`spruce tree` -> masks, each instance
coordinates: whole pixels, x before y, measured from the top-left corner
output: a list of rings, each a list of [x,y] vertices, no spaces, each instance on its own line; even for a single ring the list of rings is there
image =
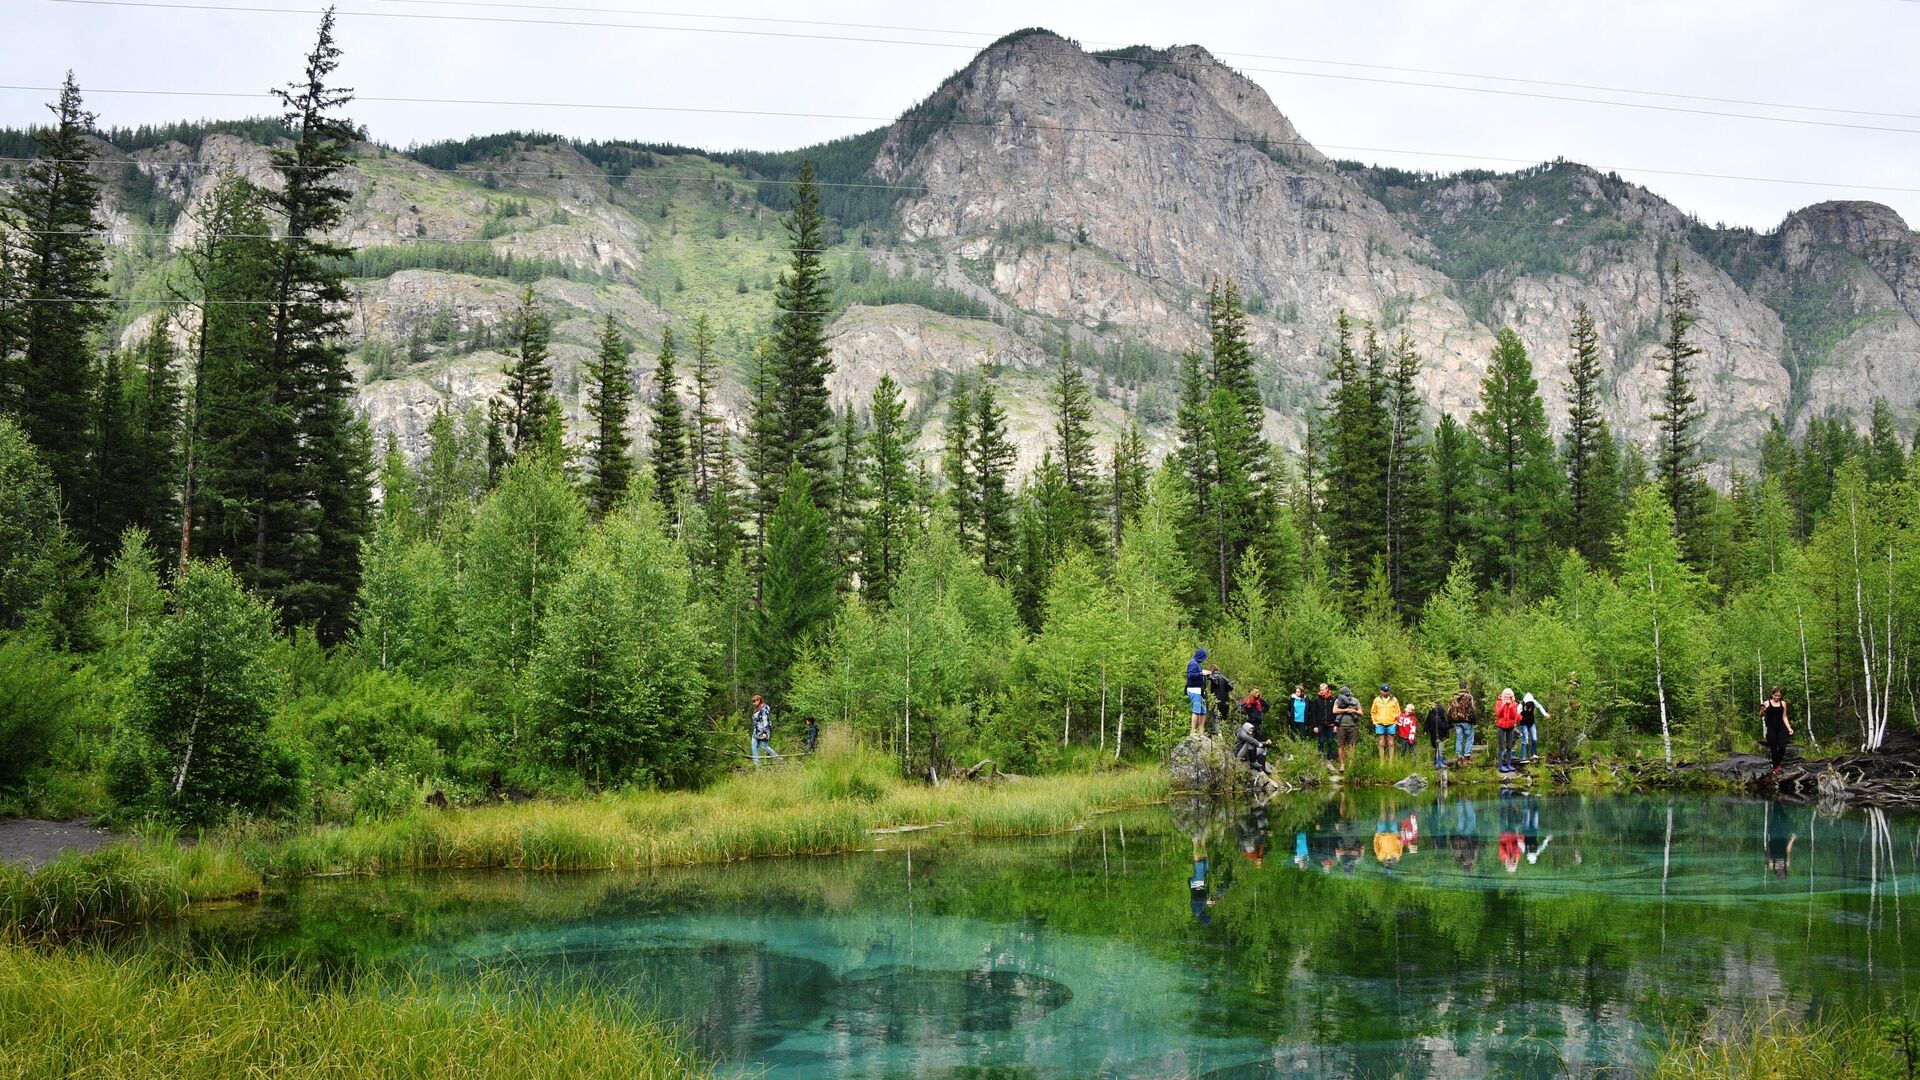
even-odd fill
[[[790,265],[778,280],[774,296],[776,308],[771,345],[773,369],[772,402],[776,419],[772,469],[756,479],[757,484],[771,483],[776,490],[793,464],[798,464],[812,480],[826,476],[833,420],[826,383],[833,366],[825,334],[831,310],[830,284],[823,258],[826,222],[821,213],[812,162],[803,162],[792,189],[792,208],[784,223],[788,237]]]
[[[756,547],[753,565],[757,573],[764,552],[767,523],[778,500],[780,477],[784,475],[788,461],[781,453],[782,426],[776,382],[776,359],[769,341],[763,339],[755,348],[749,381],[750,409],[743,465],[752,491],[752,514]]]
[[[717,359],[713,351],[714,341],[706,313],[702,312],[696,318],[694,329],[694,409],[690,434],[691,465],[695,499],[703,506],[709,503],[716,458],[726,440],[724,418],[719,412],[716,398],[718,378]]]
[[[851,405],[841,410],[834,448],[834,472],[830,480],[828,514],[832,553],[831,565],[835,568],[837,582],[843,589],[851,580],[850,568],[858,561],[864,541],[866,489],[864,472],[865,438],[853,409]]]
[[[1469,422],[1480,444],[1477,450],[1483,496],[1479,530],[1487,546],[1487,562],[1494,578],[1515,596],[1539,583],[1550,568],[1547,552],[1548,529],[1556,507],[1558,478],[1543,405],[1524,344],[1509,328],[1499,330],[1481,390],[1481,405]]]
[[[1664,485],[1677,532],[1685,546],[1699,515],[1703,493],[1700,475],[1698,423],[1702,419],[1692,387],[1693,359],[1702,351],[1690,338],[1696,320],[1695,295],[1677,258],[1672,267],[1672,280],[1665,321],[1665,334],[1656,355],[1657,368],[1665,377],[1661,391],[1660,410],[1651,417],[1656,422],[1656,476]]]
[[[1060,509],[1064,517],[1064,540],[1096,551],[1102,541],[1097,512],[1099,501],[1099,468],[1092,440],[1092,409],[1090,393],[1082,369],[1073,356],[1069,338],[1063,342],[1056,369],[1056,379],[1053,391],[1055,459],[1065,491],[1065,501]]]
[[[12,270],[21,311],[12,321],[17,355],[0,355],[0,411],[13,414],[37,449],[70,510],[88,517],[89,444],[94,400],[91,393],[96,337],[108,320],[104,254],[99,235],[100,184],[90,169],[94,154],[86,138],[96,117],[84,109],[80,92],[70,72],[52,106],[54,124],[34,132],[37,154],[6,203],[18,232]]]
[[[101,563],[117,549],[120,533],[140,517],[141,476],[148,466],[139,456],[138,434],[126,377],[131,358],[115,350],[101,355],[94,384],[94,404],[85,518],[85,546]]]
[[[983,376],[974,393],[974,426],[969,473],[974,492],[981,562],[989,572],[1005,576],[1015,542],[1015,496],[1012,485],[1012,474],[1018,453],[1008,434],[1006,410],[999,402],[992,380]]]
[[[1445,571],[1447,565],[1433,558],[1433,545],[1427,540],[1431,533],[1430,470],[1429,450],[1423,438],[1423,401],[1416,384],[1421,362],[1408,333],[1402,330],[1391,353],[1387,400],[1389,427],[1387,482],[1384,515],[1387,546],[1385,565],[1390,594],[1401,611],[1414,611]]]
[[[182,396],[178,372],[179,354],[165,320],[156,320],[137,352],[136,379],[131,389],[137,463],[136,490],[130,519],[150,536],[164,540],[178,525],[175,485],[179,482]]]
[[[911,517],[912,482],[908,462],[910,449],[907,443],[904,400],[891,374],[882,374],[870,402],[869,469],[866,492],[872,501],[867,516],[862,557],[862,589],[869,598],[885,599],[890,593],[906,551]]]
[[[1131,420],[1111,452],[1109,484],[1113,551],[1117,553],[1123,543],[1126,527],[1146,503],[1150,473],[1145,442],[1137,421]]]
[[[1364,359],[1353,347],[1353,327],[1343,311],[1336,320],[1335,350],[1325,436],[1325,511],[1320,520],[1331,550],[1331,562],[1345,582],[1357,589],[1376,560],[1385,558],[1386,551],[1383,523],[1390,433],[1383,381],[1384,363],[1374,332],[1368,328]]]
[[[540,446],[553,419],[558,416],[558,404],[553,395],[553,375],[549,363],[551,320],[535,297],[532,284],[523,291],[520,303],[509,325],[508,334],[515,354],[507,369],[507,383],[502,392],[499,419],[501,438],[508,462]]]
[[[762,583],[763,598],[754,627],[755,654],[762,687],[778,695],[788,687],[791,663],[829,625],[835,605],[835,571],[827,563],[830,542],[826,518],[812,499],[812,484],[805,469],[796,461],[789,469],[780,500],[770,518],[766,538],[766,564]]]
[[[603,516],[620,502],[631,483],[633,463],[627,427],[631,405],[632,387],[629,366],[631,346],[616,326],[612,313],[606,314],[596,355],[588,371],[586,412],[593,425],[590,450],[589,507],[596,516]]]
[[[1563,545],[1578,551],[1593,565],[1603,564],[1602,556],[1611,550],[1611,530],[1598,512],[1607,495],[1596,483],[1596,459],[1603,439],[1610,441],[1602,408],[1601,364],[1598,346],[1598,335],[1585,301],[1577,303],[1570,339],[1569,387],[1567,393],[1568,416],[1563,458],[1567,481],[1567,513],[1561,535]]]
[[[1876,396],[1872,402],[1867,448],[1867,474],[1870,482],[1881,483],[1897,480],[1905,475],[1907,466],[1906,454],[1901,444],[1890,407],[1885,397]]]
[[[652,411],[650,452],[656,499],[671,512],[688,481],[686,421],[684,407],[679,396],[673,333],[669,326],[663,329],[661,346],[656,365],[656,396]]]
[[[975,399],[964,377],[954,386],[949,398],[941,466],[942,476],[954,518],[955,534],[964,550],[978,550],[978,485],[973,470],[973,452],[975,440]]]
[[[1465,551],[1477,548],[1477,538],[1473,532],[1475,482],[1477,475],[1473,435],[1450,414],[1442,414],[1434,429],[1430,505],[1436,533],[1434,546],[1436,562],[1450,569]]]
[[[255,512],[264,537],[256,554],[254,587],[276,598],[289,621],[312,624],[323,641],[338,640],[347,632],[358,581],[361,544],[369,523],[371,468],[370,437],[353,410],[354,381],[347,367],[345,332],[351,296],[346,284],[348,249],[325,239],[341,222],[353,193],[337,179],[350,164],[350,147],[360,133],[336,112],[351,99],[351,91],[328,85],[341,53],[333,39],[333,12],[323,14],[315,46],[307,56],[303,78],[276,92],[293,140],[269,156],[281,185],[265,197],[283,219],[271,305],[272,339],[267,364],[275,383],[274,404],[289,414],[295,435],[291,444],[275,448],[266,467],[273,496]]]

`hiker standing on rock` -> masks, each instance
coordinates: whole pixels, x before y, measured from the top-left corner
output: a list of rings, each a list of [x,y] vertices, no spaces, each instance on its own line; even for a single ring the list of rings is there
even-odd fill
[[[1769,697],[1762,703],[1763,737],[1768,750],[1772,773],[1776,774],[1781,771],[1789,739],[1793,732],[1788,715],[1788,707],[1780,687],[1775,687]]]
[[[1190,737],[1201,735],[1205,729],[1206,713],[1205,697],[1208,670],[1203,666],[1208,654],[1204,648],[1196,648],[1187,666],[1185,687],[1190,700],[1191,714]]]

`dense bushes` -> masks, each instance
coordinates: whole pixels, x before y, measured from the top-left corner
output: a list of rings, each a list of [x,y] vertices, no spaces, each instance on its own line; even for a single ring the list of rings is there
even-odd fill
[[[18,787],[35,768],[45,764],[57,741],[69,730],[75,712],[84,700],[85,684],[74,672],[73,660],[26,638],[0,639],[0,749],[0,795]]]

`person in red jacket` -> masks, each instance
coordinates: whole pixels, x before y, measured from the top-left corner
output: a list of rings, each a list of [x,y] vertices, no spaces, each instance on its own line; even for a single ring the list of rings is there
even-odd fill
[[[1520,714],[1513,690],[1503,689],[1496,704],[1495,717],[1498,740],[1498,769],[1503,774],[1515,772],[1514,751]]]

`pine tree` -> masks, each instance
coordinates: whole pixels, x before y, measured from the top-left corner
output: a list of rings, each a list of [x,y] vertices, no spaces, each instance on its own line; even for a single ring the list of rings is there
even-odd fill
[[[1376,559],[1385,558],[1386,546],[1381,523],[1384,517],[1390,420],[1385,406],[1384,359],[1372,330],[1368,328],[1364,359],[1353,350],[1352,325],[1342,312],[1336,322],[1335,350],[1325,436],[1325,512],[1320,520],[1331,550],[1331,561],[1344,580],[1357,589]]]
[[[754,646],[761,686],[778,695],[788,687],[792,661],[828,626],[835,606],[835,572],[827,563],[830,542],[826,519],[813,501],[811,480],[797,460],[789,469],[780,500],[768,524],[762,601],[754,627]]]
[[[1205,402],[1191,407],[1198,418],[1199,442],[1181,444],[1196,501],[1202,566],[1212,605],[1223,611],[1241,561],[1271,535],[1265,527],[1270,455],[1262,434],[1264,410],[1253,369],[1253,358],[1236,284],[1210,287],[1207,302],[1209,356],[1203,379],[1188,392],[1205,394]]]
[[[256,510],[256,527],[260,532],[252,585],[274,597],[290,622],[313,624],[322,641],[336,641],[347,633],[358,580],[361,543],[369,524],[371,465],[370,437],[353,410],[354,381],[347,367],[345,332],[351,295],[345,283],[348,249],[324,239],[341,221],[353,193],[336,179],[350,164],[350,147],[360,133],[336,112],[350,100],[352,92],[327,85],[341,54],[333,39],[333,12],[325,12],[302,79],[275,93],[285,109],[284,122],[294,134],[291,144],[273,151],[270,160],[280,179],[279,189],[265,196],[283,219],[271,305],[272,339],[267,365],[275,382],[274,404],[288,413],[296,436],[290,444],[274,449],[267,468],[274,497]]]
[[[826,383],[833,367],[825,330],[831,314],[830,283],[822,257],[826,245],[825,218],[821,215],[812,162],[803,162],[792,189],[792,208],[784,223],[788,235],[790,263],[776,285],[772,346],[772,402],[777,419],[772,468],[756,482],[782,483],[790,465],[798,464],[812,480],[826,475],[833,420]]]
[[[1885,398],[1876,396],[1872,403],[1869,433],[1867,441],[1867,474],[1870,481],[1877,483],[1889,482],[1904,477],[1907,466],[1906,454],[1901,444],[1891,409]]]
[[[974,394],[974,430],[969,471],[975,494],[980,554],[983,566],[991,573],[1005,575],[1015,541],[1015,497],[1012,485],[1012,472],[1018,454],[1008,434],[1006,410],[999,403],[992,379],[983,377]]]
[[[883,599],[888,596],[899,571],[909,538],[911,490],[904,400],[890,374],[883,374],[874,390],[870,403],[869,472],[865,490],[872,500],[867,516],[862,564],[862,589],[869,598]]]
[[[1651,417],[1656,423],[1656,475],[1665,487],[1678,536],[1687,539],[1699,515],[1702,495],[1700,475],[1698,425],[1703,416],[1696,408],[1697,398],[1691,387],[1694,358],[1702,351],[1690,338],[1696,320],[1695,295],[1677,258],[1672,266],[1672,286],[1667,300],[1666,331],[1656,356],[1658,370],[1665,374],[1659,411]]]
[[[724,417],[719,413],[716,397],[718,377],[717,359],[713,351],[714,341],[706,312],[701,312],[696,318],[694,329],[694,409],[691,436],[692,470],[695,500],[704,506],[710,501],[713,474],[716,467],[716,458],[726,440]]]
[[[687,437],[684,407],[679,395],[673,334],[669,327],[662,330],[662,342],[656,365],[656,398],[653,406],[650,452],[656,497],[671,513],[688,482]]]
[[[132,358],[115,351],[100,356],[95,384],[85,522],[85,545],[99,563],[115,552],[121,532],[139,519],[140,478],[147,465],[139,456],[136,421],[131,412],[126,373]]]
[[[108,319],[104,253],[99,238],[100,183],[89,167],[94,155],[86,137],[96,117],[84,109],[79,89],[69,72],[53,105],[54,123],[33,133],[38,153],[6,203],[19,234],[8,241],[18,246],[12,260],[20,311],[9,334],[17,336],[17,355],[0,354],[0,411],[14,415],[39,452],[69,508],[87,515],[89,463],[95,338]]]
[[[1065,501],[1061,508],[1065,523],[1064,539],[1093,551],[1100,546],[1102,538],[1097,516],[1099,471],[1092,440],[1092,408],[1089,390],[1081,368],[1074,358],[1070,339],[1063,342],[1057,365],[1053,399],[1055,418],[1053,450],[1065,493]]]
[[[558,404],[553,395],[553,375],[549,363],[551,320],[535,298],[533,287],[529,284],[523,292],[520,304],[509,325],[508,334],[516,354],[507,369],[507,383],[502,392],[499,420],[507,462],[541,445],[552,418],[558,416]]]
[[[757,574],[764,552],[767,523],[778,500],[780,478],[787,466],[780,450],[782,427],[776,383],[775,358],[769,342],[763,339],[755,348],[749,382],[750,414],[743,462],[748,482],[752,488],[752,512],[756,547],[753,565]]]
[[[1568,417],[1563,456],[1568,488],[1567,513],[1561,535],[1562,544],[1580,552],[1591,565],[1604,565],[1613,550],[1612,536],[1618,523],[1619,502],[1608,484],[1615,478],[1597,475],[1608,467],[1600,458],[1603,448],[1612,446],[1602,407],[1601,365],[1597,333],[1586,302],[1577,303],[1570,341],[1569,388],[1567,394]]]
[[[603,516],[619,503],[631,483],[633,463],[627,426],[631,406],[632,388],[629,364],[631,345],[617,328],[612,313],[606,314],[597,352],[588,372],[586,412],[593,425],[590,450],[589,506],[596,516]],[[664,368],[670,373],[670,362]],[[668,348],[663,341],[663,354]]]
[[[1110,461],[1111,526],[1113,551],[1117,553],[1123,542],[1126,526],[1140,511],[1147,499],[1150,474],[1145,443],[1137,421],[1130,421],[1112,451]]]
[[[1461,557],[1463,550],[1470,551],[1479,544],[1471,529],[1474,515],[1473,496],[1477,471],[1472,434],[1450,414],[1443,414],[1435,426],[1433,442],[1432,494],[1430,500],[1436,532],[1435,557],[1438,564],[1451,568]]]
[[[1480,444],[1477,449],[1484,500],[1479,531],[1488,545],[1488,564],[1511,595],[1533,587],[1550,568],[1546,550],[1547,532],[1557,504],[1557,475],[1542,401],[1524,345],[1510,329],[1499,330],[1481,390],[1481,406],[1469,423]]]

